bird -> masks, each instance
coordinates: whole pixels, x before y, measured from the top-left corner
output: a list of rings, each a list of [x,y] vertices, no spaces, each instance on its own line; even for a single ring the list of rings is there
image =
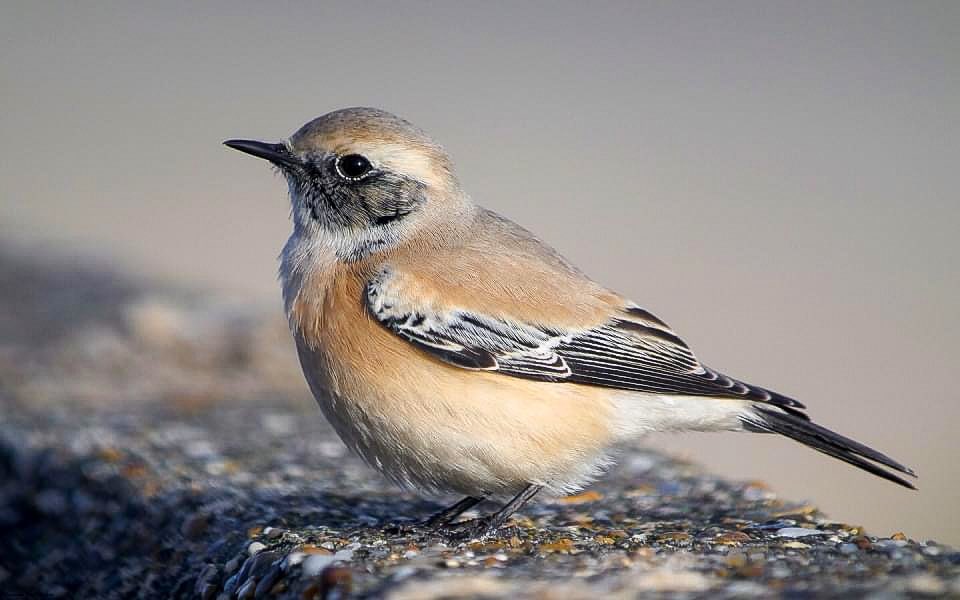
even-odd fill
[[[286,314],[304,376],[321,409],[345,445],[392,482],[425,494],[456,493],[464,498],[423,522],[427,527],[479,537],[491,535],[537,494],[556,497],[580,491],[611,466],[616,448],[648,432],[731,431],[779,434],[911,490],[914,471],[880,452],[813,422],[799,401],[706,367],[668,324],[638,304],[590,279],[557,251],[514,222],[475,203],[463,189],[447,151],[420,128],[382,109],[358,107],[336,110],[310,121],[279,143],[233,138],[224,145],[270,162],[288,184],[293,230],[281,253],[279,271]],[[486,516],[458,521],[463,514],[483,501],[508,500]]]

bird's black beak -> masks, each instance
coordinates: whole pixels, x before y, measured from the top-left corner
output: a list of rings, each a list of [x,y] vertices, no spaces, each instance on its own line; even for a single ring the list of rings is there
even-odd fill
[[[298,166],[300,162],[288,149],[283,143],[276,143],[276,144],[252,140],[233,139],[223,142],[228,147],[267,160],[280,167],[284,166],[289,167]]]

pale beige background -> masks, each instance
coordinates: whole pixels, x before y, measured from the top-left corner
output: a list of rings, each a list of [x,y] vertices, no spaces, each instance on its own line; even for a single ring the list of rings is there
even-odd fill
[[[0,15],[0,183],[0,232],[5,237],[90,253],[154,276],[206,286],[279,310],[274,261],[288,228],[283,184],[261,163],[219,146],[228,137],[280,138],[314,115],[347,105],[375,105],[397,112],[429,130],[449,148],[473,197],[536,231],[597,279],[636,299],[675,326],[710,365],[806,401],[817,420],[888,452],[919,470],[921,492],[912,494],[782,439],[762,436],[703,435],[653,440],[734,477],[767,480],[786,496],[814,499],[836,518],[863,523],[880,535],[903,529],[911,536],[960,543],[958,336],[960,232],[960,2],[712,3],[493,4],[239,3],[3,3]]]

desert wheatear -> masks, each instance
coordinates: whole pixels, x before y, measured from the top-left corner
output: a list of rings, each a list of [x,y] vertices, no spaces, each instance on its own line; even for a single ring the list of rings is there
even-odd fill
[[[461,514],[487,497],[513,497],[502,509],[467,526],[472,534],[490,533],[539,491],[562,495],[580,489],[608,465],[612,446],[651,431],[742,431],[779,433],[902,486],[913,487],[891,470],[913,476],[914,472],[883,454],[811,422],[801,403],[775,392],[728,377],[703,365],[669,325],[638,305],[592,281],[551,248],[513,222],[473,203],[462,189],[446,152],[420,129],[389,113],[371,108],[349,108],[316,118],[280,144],[231,139],[226,146],[271,161],[286,178],[292,202],[293,232],[282,253],[280,269],[285,306],[305,377],[326,416],[346,444],[392,481],[423,491],[457,492],[467,497],[429,520],[432,525],[448,526]]]

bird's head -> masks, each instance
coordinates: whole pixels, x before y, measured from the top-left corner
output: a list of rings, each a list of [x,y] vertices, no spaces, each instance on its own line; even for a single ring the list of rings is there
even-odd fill
[[[228,147],[268,160],[286,177],[289,186],[295,234],[334,247],[340,260],[357,260],[376,252],[388,250],[415,238],[429,240],[443,235],[451,226],[465,221],[472,212],[472,205],[461,189],[446,152],[424,132],[407,121],[381,110],[370,108],[347,108],[328,113],[305,124],[287,140],[275,143],[236,139],[224,142]]]

